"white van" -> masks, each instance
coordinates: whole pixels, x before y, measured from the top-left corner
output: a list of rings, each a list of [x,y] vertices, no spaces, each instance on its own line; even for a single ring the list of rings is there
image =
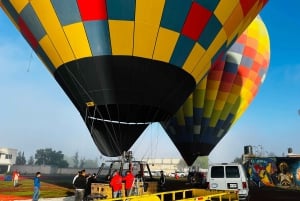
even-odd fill
[[[248,200],[249,188],[247,180],[246,172],[243,166],[243,165],[236,163],[221,163],[219,164],[213,164],[209,165],[207,176],[207,185],[209,189],[218,190],[238,190],[239,200]]]

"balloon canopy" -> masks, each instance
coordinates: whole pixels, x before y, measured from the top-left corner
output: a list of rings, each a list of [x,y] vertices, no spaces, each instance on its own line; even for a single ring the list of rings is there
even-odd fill
[[[267,30],[261,18],[257,17],[226,53],[225,55],[214,64],[206,77],[198,84],[196,89],[170,121],[166,123],[161,123],[188,165],[192,164],[198,156],[208,155],[229,129],[245,111],[255,96],[266,75],[269,64],[270,54],[270,44]]]
[[[149,122],[165,121],[172,117],[195,88],[197,84],[207,72],[220,54],[227,50],[237,37],[241,34],[262,8],[268,0],[241,0],[237,1],[219,0],[203,1],[181,0],[67,0],[0,0],[3,9],[46,66],[76,107],[84,120],[98,149],[106,156],[117,156],[130,147],[144,130]]]

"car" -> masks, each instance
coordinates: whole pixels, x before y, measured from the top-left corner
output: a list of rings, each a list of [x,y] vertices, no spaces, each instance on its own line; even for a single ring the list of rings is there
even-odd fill
[[[218,164],[213,164],[209,165],[207,176],[207,184],[208,189],[217,190],[230,190],[237,191],[239,196],[239,200],[248,200],[249,198],[249,189],[247,177],[246,172],[243,165],[238,163],[222,163]]]
[[[171,177],[175,177],[177,175],[179,177],[186,177],[187,175],[187,173],[179,171],[177,171],[172,173],[171,173],[167,176]]]

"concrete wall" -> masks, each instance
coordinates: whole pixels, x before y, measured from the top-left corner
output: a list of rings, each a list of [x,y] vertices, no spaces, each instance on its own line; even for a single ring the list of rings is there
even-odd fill
[[[31,174],[29,175],[37,173],[35,172],[40,172],[43,174],[69,174],[74,175],[81,169],[79,168],[59,168],[55,166],[43,165],[13,165],[11,169],[11,171],[18,170],[21,174],[22,175]],[[97,173],[98,169],[97,168],[91,169],[87,169],[86,167],[86,173]]]

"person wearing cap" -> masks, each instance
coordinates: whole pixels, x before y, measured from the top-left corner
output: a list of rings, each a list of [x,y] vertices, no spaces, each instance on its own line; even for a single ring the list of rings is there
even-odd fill
[[[40,172],[36,172],[36,174],[34,180],[34,189],[33,196],[32,200],[34,201],[38,201],[40,193],[40,178],[41,174]]]

